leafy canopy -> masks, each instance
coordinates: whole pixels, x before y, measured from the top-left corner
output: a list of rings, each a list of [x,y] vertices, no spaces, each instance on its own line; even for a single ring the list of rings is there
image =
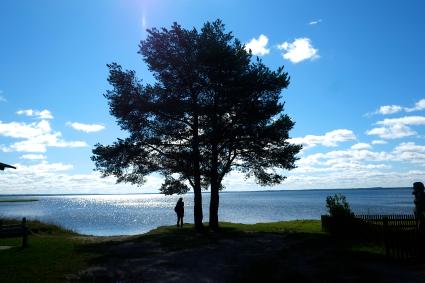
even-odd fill
[[[218,20],[204,25],[201,31],[184,29],[176,23],[169,29],[148,29],[148,37],[141,42],[139,52],[156,80],[154,84],[143,84],[132,70],[124,70],[116,62],[108,65],[110,71],[108,80],[112,87],[105,95],[108,100],[110,112],[116,119],[120,128],[130,134],[127,138],[117,140],[111,145],[96,144],[92,159],[103,176],[115,175],[118,182],[128,182],[140,185],[144,183],[147,175],[157,171],[165,177],[160,190],[165,194],[184,193],[189,190],[188,185],[196,188],[196,177],[200,178],[204,189],[213,181],[221,185],[222,178],[233,169],[254,177],[261,186],[283,182],[282,170],[295,168],[296,155],[302,147],[287,142],[289,130],[295,125],[290,117],[283,113],[284,105],[281,101],[281,91],[289,85],[289,77],[282,67],[273,72],[259,60],[252,60],[252,54],[230,33],[226,33],[222,22]]]

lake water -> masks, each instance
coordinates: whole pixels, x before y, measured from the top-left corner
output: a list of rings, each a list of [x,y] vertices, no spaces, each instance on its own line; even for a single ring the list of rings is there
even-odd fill
[[[137,194],[133,195],[76,195],[24,196],[0,196],[0,199],[23,198],[34,198],[40,200],[35,202],[0,203],[0,217],[14,218],[18,219],[25,217],[59,225],[82,234],[93,235],[128,235],[144,233],[158,226],[175,224],[175,214],[173,209],[179,196],[165,196],[158,194]],[[394,188],[392,189],[363,189],[341,190],[308,190],[286,191],[240,192],[221,192],[220,197],[220,204],[219,217],[220,221],[225,221],[250,224],[254,223],[301,219],[320,219],[320,215],[326,213],[325,202],[326,196],[341,193],[345,195],[354,212],[358,214],[413,214],[413,198],[411,188]],[[185,222],[193,223],[193,194],[183,196],[185,203]],[[208,222],[209,193],[203,193],[204,220]]]

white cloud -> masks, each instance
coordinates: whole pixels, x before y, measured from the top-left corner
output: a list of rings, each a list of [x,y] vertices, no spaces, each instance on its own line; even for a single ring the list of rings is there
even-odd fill
[[[381,152],[377,152],[361,149],[362,150],[350,149],[348,150],[342,150],[332,151],[325,154],[323,158],[333,159],[344,160],[344,162],[351,162],[355,161],[357,162],[384,161],[388,161],[393,159],[393,155],[383,151]]]
[[[412,108],[405,108],[406,113],[407,112],[410,112],[424,110],[425,108],[425,99],[422,99],[417,102],[416,102],[414,107]]]
[[[26,154],[21,156],[21,159],[36,160],[42,160],[48,158],[45,155],[41,154]]]
[[[387,106],[382,106],[376,111],[380,114],[385,115],[397,113],[403,110],[403,108],[401,106],[397,105],[385,105]]]
[[[281,43],[283,44],[278,45],[278,49],[285,51],[282,54],[283,58],[289,60],[293,63],[298,63],[308,59],[313,60],[319,58],[318,49],[314,48],[309,38],[297,38],[291,43],[287,42]]]
[[[411,136],[418,134],[410,128],[404,125],[392,125],[394,126],[386,127],[382,127],[374,128],[366,132],[367,135],[376,135],[383,139],[396,139]]]
[[[71,127],[76,130],[81,131],[88,133],[97,132],[103,130],[105,127],[103,125],[97,124],[86,124],[75,122],[67,122],[67,125]]]
[[[387,141],[381,140],[374,140],[371,142],[373,145],[380,144],[387,144]]]
[[[253,55],[262,56],[269,54],[270,50],[271,49],[266,48],[269,39],[265,35],[261,34],[258,39],[254,38],[249,42],[245,45],[245,49],[249,52],[249,50],[251,50]]]
[[[61,138],[62,134],[59,132],[53,131],[48,120],[41,120],[41,121],[29,123],[17,122],[4,123],[0,120],[0,136],[8,137],[16,139],[23,139],[22,141],[18,141],[3,149],[3,151],[34,152],[46,152],[47,147],[83,147],[87,146],[87,143],[83,141],[66,141]]]
[[[305,137],[295,138],[290,139],[289,142],[303,145],[305,150],[306,149],[319,145],[322,145],[328,147],[336,147],[339,142],[343,142],[355,140],[357,138],[351,130],[343,129],[338,129],[329,132],[324,135],[320,136],[316,135],[306,135]]]
[[[316,25],[322,22],[322,19],[317,19],[319,20],[314,20],[309,22],[309,25]]]
[[[8,123],[4,123],[0,121],[0,136],[15,138],[21,138],[28,139],[45,134],[51,132],[51,128],[49,122],[43,119],[42,121],[30,123],[12,122]]]
[[[365,143],[357,143],[350,148],[345,150],[335,150],[327,152],[321,152],[303,156],[297,162],[297,168],[284,174],[289,177],[281,184],[270,189],[316,189],[370,187],[400,187],[411,186],[413,182],[425,179],[425,170],[419,170],[412,166],[422,166],[425,162],[425,145],[420,145],[413,143],[402,143],[391,152],[370,150],[370,145]],[[233,173],[225,178],[227,188],[245,189],[254,190],[259,188],[252,179],[244,180],[243,175],[238,175]],[[399,164],[408,163],[402,166]]]
[[[423,164],[425,163],[425,146],[415,144],[414,142],[404,142],[400,144],[393,150],[396,159],[402,161],[407,161],[407,162]]]
[[[409,152],[425,152],[425,146],[415,144],[414,142],[404,142],[400,144],[394,149],[395,154],[396,153],[400,153],[408,151]]]
[[[45,109],[45,110],[40,111],[38,110],[29,109],[25,109],[27,110],[20,110],[16,112],[19,115],[24,115],[30,117],[34,117],[38,119],[53,119],[53,117],[50,111]]]
[[[383,126],[381,127],[374,128],[366,132],[367,135],[376,135],[383,139],[395,139],[410,136],[416,135],[417,133],[416,131],[412,130],[409,126],[425,125],[425,116],[406,116],[399,118],[388,118],[377,122],[376,124]]]
[[[425,125],[425,116],[404,116],[406,117],[396,118],[388,118],[381,121],[377,122],[378,125],[390,126],[397,125]]]
[[[398,113],[403,111],[406,112],[411,112],[425,110],[425,99],[422,99],[417,102],[416,102],[414,107],[408,108],[410,107],[403,107],[399,105],[390,105],[380,106],[379,109],[374,112],[365,114],[365,116],[371,116],[377,114],[386,115]]]
[[[326,172],[315,174],[309,172],[290,175],[280,187],[281,188],[298,189],[318,189],[341,188],[353,188],[376,187],[407,187],[412,185],[416,180],[425,180],[425,171],[421,170],[411,170],[404,172],[390,170],[390,168],[376,168],[372,169],[364,168],[366,169],[346,170],[336,170],[332,172]]]
[[[369,144],[365,143],[356,143],[358,144],[353,144],[355,145],[351,146],[351,149],[356,150],[365,150],[370,149],[373,147]]]

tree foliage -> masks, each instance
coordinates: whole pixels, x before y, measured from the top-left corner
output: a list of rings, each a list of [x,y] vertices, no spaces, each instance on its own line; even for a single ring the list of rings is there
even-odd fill
[[[222,179],[233,170],[237,170],[249,177],[254,177],[260,185],[271,185],[281,183],[285,178],[282,171],[295,168],[296,155],[302,147],[288,143],[289,132],[295,124],[285,113],[281,93],[289,84],[289,77],[282,66],[273,72],[259,60],[253,60],[251,52],[247,52],[244,45],[225,29],[221,20],[211,22],[207,22],[200,31],[195,29],[187,30],[175,23],[170,29],[148,29],[148,37],[141,42],[139,52],[155,77],[155,84],[143,84],[136,77],[134,71],[125,71],[116,63],[108,65],[110,70],[109,81],[113,88],[106,93],[112,115],[116,117],[121,128],[129,133],[129,138],[119,139],[110,146],[97,145],[93,151],[96,167],[105,176],[112,175],[117,177],[117,181],[143,185],[144,177],[154,172],[162,173],[165,181],[160,190],[165,194],[186,193],[190,185],[195,193],[195,224],[197,215],[202,219],[201,187],[211,188],[210,223],[214,228],[218,228],[219,191],[223,188]]]

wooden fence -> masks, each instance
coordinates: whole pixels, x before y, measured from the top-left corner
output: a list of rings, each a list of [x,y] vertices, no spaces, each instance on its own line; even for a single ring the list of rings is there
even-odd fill
[[[376,242],[384,245],[387,258],[401,259],[401,260],[422,258],[425,251],[423,242],[425,239],[423,226],[420,221],[416,219],[414,215],[356,215],[354,219],[350,221],[345,220],[343,225],[339,222],[334,220],[329,216],[322,216],[322,230],[332,233],[337,234],[338,230],[344,230],[344,233],[340,233],[356,239]]]

